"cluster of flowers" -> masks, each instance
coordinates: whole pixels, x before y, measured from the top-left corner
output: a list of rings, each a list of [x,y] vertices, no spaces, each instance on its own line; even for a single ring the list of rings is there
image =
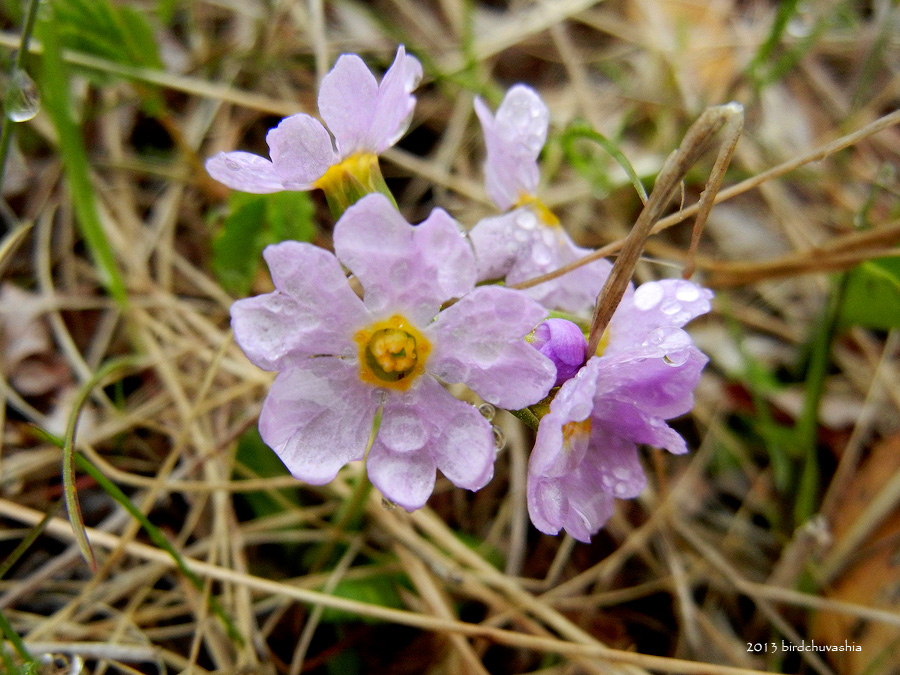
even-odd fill
[[[262,437],[297,478],[312,484],[327,484],[347,462],[365,459],[368,477],[387,499],[410,511],[422,507],[432,493],[437,468],[457,486],[477,491],[492,478],[496,449],[491,424],[475,407],[452,396],[442,384],[463,383],[493,406],[516,411],[529,407],[540,421],[528,471],[527,497],[530,516],[539,531],[556,534],[562,529],[586,542],[610,517],[615,498],[634,498],[646,486],[636,444],[650,444],[679,454],[687,450],[684,440],[665,421],[692,409],[694,389],[707,360],[681,327],[710,308],[711,292],[685,280],[666,280],[629,287],[594,355],[588,353],[583,329],[566,319],[548,317],[551,311],[587,317],[612,266],[602,259],[524,291],[506,287],[560,268],[590,252],[575,246],[552,212],[537,198],[539,155],[547,138],[548,109],[532,89],[520,84],[510,88],[495,115],[480,99],[474,104],[486,141],[485,187],[502,214],[482,220],[467,233],[447,212],[437,207],[421,224],[411,225],[401,216],[381,176],[377,156],[406,132],[416,102],[412,93],[423,74],[420,63],[401,48],[380,84],[357,55],[343,55],[322,82],[318,100],[320,115],[329,128],[305,113],[285,118],[267,137],[271,160],[245,152],[221,153],[206,163],[210,175],[233,189],[256,193],[321,188],[338,218],[334,230],[334,254],[311,244],[287,241],[268,247],[264,253],[276,290],[234,303],[231,313],[235,339],[254,365],[278,372],[258,420]],[[363,288],[362,299],[353,291],[346,269]]]

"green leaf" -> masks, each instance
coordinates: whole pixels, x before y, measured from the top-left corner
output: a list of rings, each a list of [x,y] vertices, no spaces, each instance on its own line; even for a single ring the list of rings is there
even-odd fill
[[[314,205],[308,194],[303,192],[284,192],[262,195],[233,192],[229,200],[230,214],[225,218],[221,230],[213,243],[213,255],[212,268],[222,286],[229,292],[238,296],[246,296],[249,292],[254,278],[262,263],[261,252],[266,245],[287,240],[310,241],[316,232],[313,221]]]
[[[859,325],[866,328],[887,330],[900,327],[900,257],[873,260],[863,263],[850,272],[839,316],[841,326]]]
[[[143,13],[127,5],[114,5],[108,0],[53,0],[52,4],[62,46],[124,65],[159,70],[164,70],[153,28]],[[164,100],[158,88],[142,83],[136,83],[136,88],[140,94],[144,110],[152,116],[159,116],[164,109]],[[109,82],[110,76],[88,69],[88,76],[101,84]]]
[[[236,461],[251,470],[260,477],[266,478],[290,474],[283,463],[273,451],[264,443],[259,435],[258,430],[254,427],[243,434],[238,441]],[[290,489],[283,489],[276,491],[284,500],[275,499],[274,493],[267,491],[248,492],[241,494],[239,498],[246,502],[257,519],[285,511],[284,501],[290,504],[300,505],[296,490]]]
[[[375,576],[365,579],[345,579],[339,582],[332,595],[344,598],[390,608],[401,609],[405,607],[396,587],[401,583],[401,578],[398,574],[391,576]],[[349,621],[360,621],[366,623],[382,623],[380,619],[369,618],[341,610],[326,607],[321,617],[323,622],[332,623],[341,623]]]

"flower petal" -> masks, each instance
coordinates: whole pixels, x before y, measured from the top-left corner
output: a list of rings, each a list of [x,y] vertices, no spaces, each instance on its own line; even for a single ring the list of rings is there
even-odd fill
[[[521,292],[493,286],[479,287],[439,314],[428,331],[434,336],[434,349],[426,368],[448,382],[464,382],[484,399],[503,408],[519,409],[543,399],[555,381],[556,373],[552,362],[525,342],[524,338],[546,315],[546,310]]]
[[[398,311],[421,327],[433,319],[443,302],[471,291],[475,281],[475,267],[473,254],[453,219],[443,209],[435,209],[427,219],[416,227],[410,226],[383,194],[369,194],[347,209],[335,227],[334,243],[337,256],[359,279],[363,286],[365,305],[374,313]]]
[[[394,145],[409,127],[416,100],[411,94],[421,80],[423,72],[420,62],[416,58],[406,54],[405,48],[401,45],[398,49],[393,63],[384,76],[378,88],[377,101],[374,109],[367,142],[369,148],[377,154]]]
[[[250,193],[261,194],[280,192],[286,189],[272,162],[258,155],[241,151],[221,152],[206,161],[205,168],[211,177],[232,189]]]
[[[659,281],[646,282],[633,291],[629,289],[610,322],[610,339],[604,354],[611,355],[623,351],[639,348],[648,338],[652,332],[660,328],[680,328],[694,318],[709,311],[711,307],[710,301],[713,296],[712,292],[689,281],[668,279]]]
[[[346,463],[363,458],[376,411],[380,402],[377,390],[359,381],[357,367],[336,358],[325,357],[308,361],[309,368],[282,371],[275,379],[263,406],[259,422],[261,438],[277,453],[291,473],[300,480],[317,485],[329,483]]]
[[[448,392],[432,377],[424,378],[418,393],[418,406],[440,429],[427,445],[441,471],[455,486],[475,491],[485,486],[493,476],[493,467],[496,456],[496,449],[491,425],[474,406],[457,399]]]
[[[360,57],[354,54],[344,54],[339,57],[334,67],[323,79],[319,90],[318,103],[320,115],[334,136],[340,156],[344,158],[358,151],[375,151],[368,144],[373,117],[373,111],[377,105],[378,85],[375,78]]]
[[[469,233],[475,252],[479,281],[504,277],[509,285],[529,280],[556,270],[587,255],[591,251],[576,246],[562,227],[546,225],[532,208],[523,206],[500,216],[483,219]],[[576,313],[590,310],[611,269],[611,264],[605,260],[597,260],[555,279],[527,289],[528,294],[547,308]]]
[[[612,434],[599,425],[592,425],[591,444],[596,451],[587,453],[584,460],[589,467],[584,468],[594,474],[594,483],[598,488],[619,499],[629,499],[638,496],[646,486],[646,478],[639,460],[636,443],[621,436]]]
[[[432,486],[434,468],[438,468],[457,486],[473,490],[482,488],[492,477],[496,452],[490,423],[474,407],[455,398],[432,377],[425,375],[409,390],[401,394],[390,394],[383,407],[382,420],[376,440],[382,454],[393,462],[403,455],[424,473],[426,466],[432,466]],[[388,498],[406,508],[419,508],[424,502],[419,491],[422,487],[420,476],[412,484],[408,475],[398,482],[386,471],[379,468],[376,461],[377,485]],[[429,456],[429,462],[425,462],[419,455]],[[371,461],[375,446],[369,455]]]
[[[331,165],[337,162],[337,156],[333,149],[331,139],[327,131],[319,121],[302,112],[283,119],[278,126],[268,132],[266,139],[269,147],[275,170],[289,189],[306,190],[313,188],[313,183],[325,173]]]
[[[251,361],[259,367],[268,370],[278,370],[292,366],[309,357],[324,354],[351,357],[358,351],[352,340],[353,329],[366,322],[368,315],[362,303],[350,288],[334,255],[320,248],[308,244],[289,241],[267,247],[264,252],[276,289],[273,293],[240,300],[232,304],[231,315],[236,341]]]
[[[408,511],[412,511],[423,507],[433,491],[436,478],[436,462],[429,452],[395,452],[376,438],[367,458],[367,472],[371,481],[387,499]]]
[[[535,91],[525,85],[515,85],[508,91],[494,117],[481,99],[476,99],[474,105],[483,129],[487,151],[485,166],[486,186],[488,193],[499,208],[506,210],[518,201],[523,194],[532,195],[536,192],[539,176],[537,158],[545,143],[549,121],[549,111]]]
[[[708,358],[692,345],[689,336],[681,329],[658,329],[658,331],[669,330],[677,335],[670,342],[679,346],[670,350],[649,345],[627,352],[621,352],[610,355],[605,354],[597,360],[597,397],[613,398],[636,406],[649,415],[666,419],[687,413],[693,406],[693,393]]]

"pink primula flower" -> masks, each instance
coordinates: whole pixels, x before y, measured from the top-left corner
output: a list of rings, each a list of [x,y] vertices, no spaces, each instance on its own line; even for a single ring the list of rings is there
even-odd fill
[[[361,159],[376,156],[396,143],[408,128],[416,100],[411,94],[422,77],[422,67],[417,59],[406,54],[404,47],[400,45],[393,63],[379,84],[360,57],[351,53],[340,56],[332,70],[323,78],[318,97],[319,112],[329,129],[307,114],[299,113],[283,119],[266,137],[272,160],[244,151],[221,153],[207,160],[206,169],[213,178],[236,190],[253,193],[268,193],[290,190],[301,191],[323,186],[318,183],[331,167],[346,162],[365,165]]]
[[[522,84],[511,87],[494,116],[480,98],[475,100],[475,109],[483,128],[487,152],[485,164],[486,187],[491,200],[507,213],[481,220],[470,232],[478,263],[478,280],[504,278],[511,285],[548,273],[581,258],[591,251],[575,245],[556,217],[537,197],[539,174],[537,159],[546,141],[550,112],[535,91]],[[612,266],[606,260],[598,260],[558,278],[528,289],[527,293],[549,308],[578,313],[590,309]]]
[[[587,543],[612,514],[615,498],[635,498],[647,484],[637,454],[637,444],[650,444],[678,454],[688,451],[684,439],[664,421],[686,413],[693,407],[693,393],[707,359],[693,344],[689,335],[681,329],[689,320],[710,310],[711,292],[688,281],[666,280],[642,284],[637,290],[629,287],[601,343],[602,355],[591,357],[576,375],[564,383],[550,405],[550,412],[542,418],[530,460],[527,487],[528,508],[533,524],[541,531],[553,535],[564,529],[576,539]]]
[[[491,425],[476,408],[453,397],[439,382],[464,383],[486,400],[502,408],[522,408],[544,398],[556,378],[552,362],[525,343],[524,337],[547,315],[543,307],[519,291],[497,287],[476,287],[475,257],[451,216],[437,208],[420,226],[410,226],[384,196],[371,193],[346,210],[334,232],[335,255],[306,243],[286,242],[269,247],[264,251],[276,291],[234,303],[231,314],[236,340],[252,362],[264,369],[280,371],[264,404],[259,423],[262,439],[277,452],[294,476],[311,484],[327,484],[347,462],[363,459],[377,410],[382,409],[381,423],[367,458],[368,476],[385,497],[410,511],[423,506],[433,490],[437,468],[456,485],[475,491],[492,477],[495,448]],[[365,292],[362,300],[353,292],[340,265],[344,264],[357,277]],[[455,298],[460,299],[441,311],[442,304]]]

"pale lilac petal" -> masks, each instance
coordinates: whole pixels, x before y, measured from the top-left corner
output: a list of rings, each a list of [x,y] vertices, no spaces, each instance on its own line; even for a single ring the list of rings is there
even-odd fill
[[[411,389],[403,393],[389,395],[383,407],[381,424],[372,450],[369,455],[370,475],[375,485],[391,500],[410,510],[423,505],[433,486],[435,468],[440,468],[446,477],[457,486],[473,490],[482,488],[492,477],[496,453],[491,425],[474,407],[455,398],[432,377],[426,375],[418,380]],[[402,458],[413,464],[408,472],[404,469],[398,476],[396,465]],[[430,486],[428,494],[424,494],[425,486]],[[425,475],[429,466],[431,477]],[[374,455],[376,464],[371,464]]]
[[[320,178],[337,159],[329,134],[319,121],[302,112],[283,119],[278,126],[269,131],[266,138],[275,170],[289,190],[309,190],[315,181]]]
[[[318,103],[320,115],[335,138],[340,158],[344,158],[358,151],[374,151],[374,148],[367,147],[372,121],[372,115],[377,103],[378,85],[374,77],[360,57],[354,54],[345,54],[339,57],[334,67],[323,79],[319,90]]]
[[[384,76],[378,88],[377,101],[372,116],[371,124],[367,142],[368,148],[377,154],[394,145],[409,127],[416,101],[411,94],[421,80],[423,72],[420,62],[414,57],[407,55],[404,47],[400,45],[393,63]]]
[[[637,447],[634,441],[614,434],[599,425],[592,425],[591,443],[598,451],[586,454],[585,461],[591,468],[596,478],[595,484],[598,488],[619,499],[629,499],[637,496],[646,488],[646,478],[638,457]]]
[[[713,296],[712,292],[689,281],[679,280],[662,280],[644,283],[635,290],[629,289],[619,306],[610,323],[610,339],[604,353],[609,355],[638,348],[646,341],[652,332],[660,328],[680,328],[694,318],[711,310],[710,300]]]
[[[309,244],[289,241],[267,247],[264,252],[276,288],[275,292],[236,301],[232,306],[231,315],[236,341],[251,361],[260,368],[273,371],[295,366],[308,357],[322,355],[354,356],[358,350],[352,339],[354,329],[366,323],[369,316],[362,303],[350,288],[337,260],[331,253]]]
[[[518,210],[501,215],[483,219],[476,224],[469,232],[469,237],[475,253],[477,268],[477,277],[479,281],[502,279],[513,266],[522,244],[515,236],[517,231],[515,220]]]
[[[699,381],[702,369],[708,361],[707,357],[693,346],[688,335],[680,329],[656,329],[661,332],[670,331],[675,334],[668,342],[682,346],[669,349],[648,345],[630,352],[620,352],[597,359],[597,396],[629,402],[648,414],[665,419],[685,414],[693,408],[693,392]]]
[[[372,483],[387,499],[408,511],[412,511],[423,507],[433,491],[436,478],[436,461],[429,452],[395,452],[376,438],[368,455],[366,464],[368,475]]]
[[[359,279],[363,287],[365,304],[373,313],[400,312],[420,327],[431,321],[445,301],[463,295],[474,287],[475,279],[475,266],[473,254],[453,219],[442,209],[435,209],[427,219],[417,226],[410,226],[384,195],[370,193],[347,209],[335,227],[334,243],[337,256]]]
[[[484,399],[503,408],[519,409],[537,402],[546,396],[556,377],[553,363],[527,344],[523,338],[546,316],[546,310],[521,292],[493,286],[478,288],[441,313],[427,331],[434,336],[434,349],[427,365],[429,371],[448,382],[464,382]]]
[[[506,276],[507,283],[513,285],[541,276],[582,258],[592,251],[575,245],[562,227],[544,225],[530,208],[517,209],[516,229],[513,236],[520,244],[513,263]],[[606,259],[599,259],[557,278],[527,289],[528,294],[548,308],[575,313],[589,312],[594,305],[597,296],[608,276],[612,266]]]
[[[454,485],[473,491],[483,487],[492,479],[496,450],[493,432],[490,424],[475,407],[452,396],[432,378],[423,378],[423,385],[419,390],[419,405],[423,413],[438,424],[442,432],[429,442],[429,450],[435,458],[439,469]]]
[[[546,224],[530,206],[523,206],[500,216],[483,219],[468,233],[475,251],[479,281],[505,277],[508,285],[517,284],[552,272],[589,254],[590,250],[576,246],[561,226]],[[573,313],[580,313],[591,310],[612,266],[608,261],[602,259],[594,261],[560,277],[527,289],[527,293],[546,307]]]
[[[662,419],[643,412],[631,403],[611,398],[598,397],[592,416],[592,424],[606,428],[612,433],[631,439],[635,442],[665,449],[674,454],[684,454],[687,450],[686,441]]]
[[[260,436],[278,455],[292,474],[300,480],[317,485],[328,483],[346,463],[363,458],[380,397],[376,389],[361,382],[358,376],[358,366],[332,356],[308,360],[309,368],[282,371],[275,379],[263,406],[259,422]]]
[[[546,478],[539,474],[530,472],[527,479],[526,489],[527,505],[530,518],[535,528],[546,534],[557,535],[562,528],[567,505],[563,494],[560,480],[556,478]]]
[[[528,510],[532,522],[539,531],[554,535],[564,528],[573,538],[589,544],[591,536],[601,528],[613,513],[614,500],[611,495],[596,489],[591,472],[578,471],[564,478],[548,478],[535,474],[529,473],[526,489]]]
[[[211,177],[232,189],[255,194],[265,194],[283,191],[286,189],[272,162],[258,155],[241,151],[222,152],[207,160],[205,166],[207,171]]]
[[[510,208],[524,195],[533,195],[536,191],[539,178],[539,172],[536,160],[546,140],[549,118],[549,111],[535,91],[523,85],[516,85],[509,90],[494,117],[480,98],[475,100],[475,109],[483,128],[487,150],[485,165],[486,187],[491,199],[503,210]]]

